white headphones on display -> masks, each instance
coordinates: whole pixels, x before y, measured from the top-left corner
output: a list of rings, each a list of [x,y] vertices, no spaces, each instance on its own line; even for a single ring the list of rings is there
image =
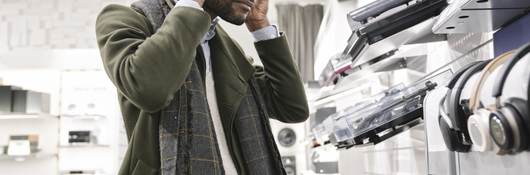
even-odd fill
[[[490,109],[486,106],[481,109],[480,96],[481,92],[488,79],[493,72],[507,61],[508,61],[513,52],[507,52],[494,59],[486,65],[480,74],[478,81],[475,82],[473,90],[469,102],[469,108],[473,114],[468,118],[467,125],[468,130],[472,143],[472,151],[484,152],[488,151],[493,150],[494,146],[492,139],[489,133],[489,117],[491,113]]]
[[[481,71],[491,60],[486,61],[478,61],[467,65],[455,73],[447,85],[448,90],[445,97],[439,102],[439,115],[438,122],[445,144],[450,151],[463,152],[469,152],[472,145],[467,128],[467,119],[470,114],[468,110],[463,109],[467,106],[462,105],[460,98],[463,90],[466,84],[472,76]]]

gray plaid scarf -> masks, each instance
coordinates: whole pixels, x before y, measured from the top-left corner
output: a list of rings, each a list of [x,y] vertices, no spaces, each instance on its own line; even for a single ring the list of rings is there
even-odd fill
[[[159,130],[160,141],[161,175],[224,175],[224,170],[207,101],[201,74],[195,60],[184,84],[174,95],[173,99],[169,105],[161,111]],[[280,175],[285,174],[278,151],[273,138],[268,119],[266,107],[261,103],[262,99],[255,79],[250,79],[247,94],[243,99],[239,108],[233,127],[238,133],[233,136],[238,138],[239,144],[234,146],[238,147],[241,155],[243,167],[238,167],[239,175]],[[173,0],[140,0],[132,4],[132,8],[141,13],[149,19],[155,31],[162,25],[166,15],[172,9],[169,5]]]

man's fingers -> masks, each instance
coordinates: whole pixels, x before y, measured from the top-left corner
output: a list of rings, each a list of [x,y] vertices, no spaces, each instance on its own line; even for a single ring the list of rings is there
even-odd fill
[[[262,8],[264,6],[268,6],[268,0],[258,0],[254,1],[256,2],[256,7],[258,8]]]
[[[205,0],[193,0],[196,1],[202,8],[205,2]]]

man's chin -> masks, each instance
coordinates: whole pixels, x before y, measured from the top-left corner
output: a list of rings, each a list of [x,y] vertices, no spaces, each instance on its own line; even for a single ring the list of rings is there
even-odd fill
[[[244,24],[244,21],[228,21],[229,23],[240,26]]]
[[[246,15],[243,15],[239,16],[234,16],[220,17],[224,20],[232,24],[237,25],[239,26],[244,24],[246,19]]]

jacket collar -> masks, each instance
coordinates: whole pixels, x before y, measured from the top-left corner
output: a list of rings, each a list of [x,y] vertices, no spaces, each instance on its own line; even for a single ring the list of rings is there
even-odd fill
[[[229,62],[232,68],[230,71],[239,75],[239,78],[242,80],[247,81],[253,76],[255,71],[253,65],[249,62],[248,58],[244,53],[242,49],[226,32],[220,25],[217,25],[216,30],[215,28],[216,34],[210,41],[212,51],[217,51],[212,54],[213,60],[217,61],[223,60],[223,62]],[[212,65],[216,68],[216,63]]]

